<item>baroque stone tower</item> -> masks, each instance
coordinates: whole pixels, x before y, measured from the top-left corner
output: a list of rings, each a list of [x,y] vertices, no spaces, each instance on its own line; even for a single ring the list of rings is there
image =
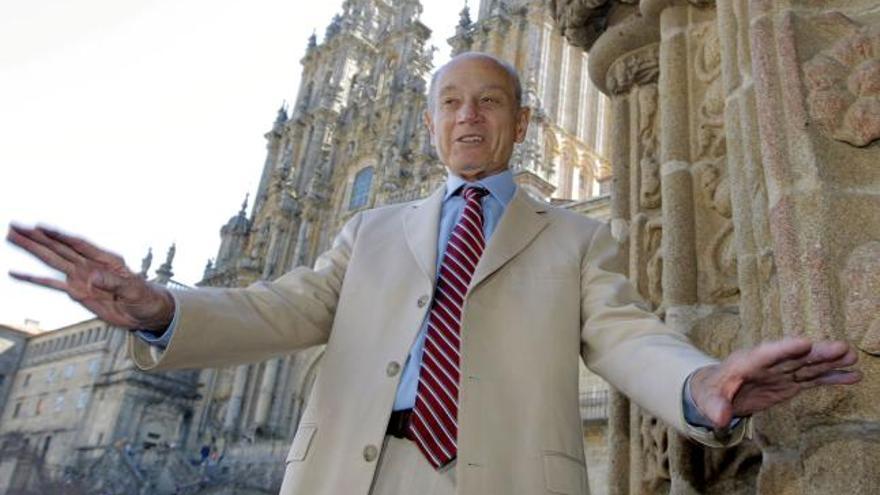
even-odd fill
[[[610,414],[610,494],[780,494],[875,493],[880,483],[880,360],[880,116],[880,16],[876,1],[656,0],[554,0],[554,14],[569,43],[590,52],[589,72],[596,85],[612,99],[611,161],[613,169],[612,224],[615,237],[630,254],[629,277],[672,327],[689,336],[705,351],[721,358],[736,348],[790,335],[848,340],[860,350],[860,368],[866,378],[858,386],[807,391],[795,400],[755,416],[753,440],[727,452],[700,448],[678,436],[622,396],[613,396]]]
[[[467,5],[461,13],[455,36],[449,40],[455,54],[467,51],[489,52],[511,63],[522,76],[524,104],[533,109],[526,141],[516,148],[512,163],[519,184],[539,197],[559,201],[584,201],[610,192],[611,167],[604,157],[608,141],[606,121],[610,102],[590,81],[587,72],[588,55],[583,51],[569,45],[555,27],[551,6],[547,2],[530,0],[483,0],[480,5],[477,21],[472,23]]]
[[[248,199],[221,230],[221,244],[215,259],[207,264],[200,286],[237,287],[276,278],[297,265],[311,265],[319,253],[328,248],[336,232],[355,212],[378,205],[423,197],[443,180],[446,174],[433,153],[421,118],[426,105],[426,75],[430,71],[433,49],[424,46],[431,32],[419,19],[422,8],[417,0],[348,0],[327,28],[321,44],[314,35],[309,38],[298,95],[289,108],[283,104],[266,136],[267,152],[259,184],[248,215]],[[203,398],[198,407],[191,443],[222,439],[242,458],[254,462],[254,448],[267,456],[267,465],[277,466],[296,428],[305,400],[310,391],[322,349],[318,348],[252,365],[202,371]]]

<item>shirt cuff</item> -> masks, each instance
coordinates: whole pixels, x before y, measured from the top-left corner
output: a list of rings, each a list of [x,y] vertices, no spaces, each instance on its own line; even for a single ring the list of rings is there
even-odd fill
[[[697,407],[691,393],[691,384],[693,372],[685,381],[683,393],[683,409],[686,422],[692,426],[697,427],[701,427],[714,430],[715,428],[711,421],[702,414]],[[742,418],[735,416],[727,426],[726,430],[732,430],[738,425]]]
[[[166,329],[157,331],[144,329],[138,329],[134,330],[134,334],[143,341],[153,346],[163,350],[166,349],[171,339],[176,328],[179,317],[179,304],[175,304],[175,307],[172,320],[168,327]]]

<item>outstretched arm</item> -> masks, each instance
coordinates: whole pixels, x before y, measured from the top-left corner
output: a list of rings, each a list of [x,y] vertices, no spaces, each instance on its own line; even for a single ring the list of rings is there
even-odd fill
[[[148,282],[127,268],[122,257],[99,247],[81,238],[41,226],[30,228],[10,224],[6,239],[65,275],[63,280],[15,272],[9,272],[13,278],[66,293],[69,297],[91,311],[102,320],[119,327],[161,330],[167,327],[174,315],[174,301],[168,289],[160,285]]]

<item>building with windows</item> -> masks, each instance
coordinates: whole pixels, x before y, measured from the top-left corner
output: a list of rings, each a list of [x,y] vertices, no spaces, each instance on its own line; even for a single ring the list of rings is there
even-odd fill
[[[20,355],[14,377],[10,380],[6,404],[0,412],[0,494],[25,488],[44,487],[41,483],[61,479],[70,468],[88,465],[105,451],[119,445],[148,449],[162,444],[181,443],[188,437],[197,390],[198,373],[191,371],[145,374],[135,369],[126,352],[126,332],[95,318],[34,335],[21,332]],[[162,267],[170,274],[170,258]],[[2,329],[3,341],[6,342],[7,329]],[[178,283],[164,282],[182,289]]]

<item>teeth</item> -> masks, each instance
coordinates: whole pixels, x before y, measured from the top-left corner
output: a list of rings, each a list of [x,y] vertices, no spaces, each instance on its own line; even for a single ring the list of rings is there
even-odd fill
[[[477,136],[467,136],[459,139],[461,142],[470,143],[482,142],[484,138]]]

